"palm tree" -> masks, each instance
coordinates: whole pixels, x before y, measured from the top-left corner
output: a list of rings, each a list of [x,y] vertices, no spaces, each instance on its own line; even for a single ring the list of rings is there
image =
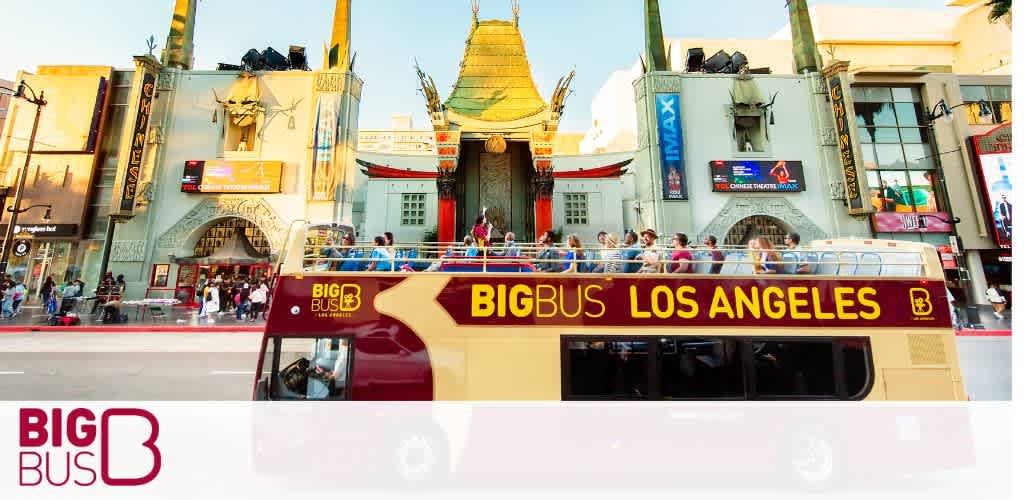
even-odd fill
[[[1012,21],[1011,12],[1012,0],[989,0],[986,5],[991,7],[989,18],[990,22],[994,23],[1004,18],[1008,24]]]

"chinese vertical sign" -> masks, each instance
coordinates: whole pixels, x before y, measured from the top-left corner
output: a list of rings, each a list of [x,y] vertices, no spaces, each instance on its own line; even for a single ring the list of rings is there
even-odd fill
[[[146,73],[143,78],[134,128],[132,129],[126,173],[123,184],[119,208],[121,212],[131,212],[134,207],[137,195],[140,173],[143,161],[147,132],[152,112],[152,103],[155,93],[155,75],[151,73]]]
[[[658,132],[662,174],[663,192],[663,200],[688,200],[686,185],[685,168],[683,156],[683,137],[681,128],[680,97],[677,93],[664,94],[655,94],[656,115],[658,123]]]
[[[849,125],[849,121],[842,80],[839,75],[833,75],[829,80],[829,90],[836,127],[838,144],[849,210],[850,213],[861,213],[865,211],[862,197],[862,193],[852,137]]]

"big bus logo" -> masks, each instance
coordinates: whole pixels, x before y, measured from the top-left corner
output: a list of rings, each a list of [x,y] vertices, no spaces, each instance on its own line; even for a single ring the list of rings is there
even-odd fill
[[[134,408],[114,408],[103,411],[99,418],[88,408],[75,408],[66,413],[61,409],[22,408],[19,413],[19,486],[74,486],[85,487],[95,485],[98,481],[107,486],[140,486],[151,482],[161,471],[162,455],[156,444],[159,433],[159,423],[153,414],[145,410]]]
[[[361,289],[359,285],[347,284],[342,285],[330,283],[328,284],[314,284],[312,287],[310,311],[322,317],[347,317],[361,308]]]
[[[909,290],[912,310],[913,315],[919,317],[923,317],[931,315],[933,308],[929,291],[922,288],[913,288]]]

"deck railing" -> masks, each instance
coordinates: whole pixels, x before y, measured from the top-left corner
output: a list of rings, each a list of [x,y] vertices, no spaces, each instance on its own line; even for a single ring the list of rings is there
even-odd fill
[[[458,242],[443,243],[429,242],[397,243],[389,247],[378,247],[367,241],[358,241],[350,245],[341,243],[344,232],[336,226],[310,226],[296,222],[292,227],[288,242],[281,256],[283,272],[500,272],[633,274],[678,274],[680,262],[672,260],[673,248],[661,245],[645,248],[638,246],[611,248],[588,245],[573,250],[583,254],[581,258],[568,259],[566,245],[547,246],[536,243],[516,243],[512,248],[499,244],[482,248],[469,248]],[[813,245],[789,249],[752,250],[746,247],[722,246],[713,249],[701,246],[685,248],[692,254],[685,274],[737,276],[763,274],[863,277],[924,277],[933,274],[941,276],[941,271],[928,269],[929,264],[934,267],[937,259],[927,259],[921,247],[893,243],[883,244],[876,245],[832,246]]]

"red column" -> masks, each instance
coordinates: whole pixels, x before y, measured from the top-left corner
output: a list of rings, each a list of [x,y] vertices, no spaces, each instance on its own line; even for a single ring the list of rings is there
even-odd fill
[[[438,173],[437,183],[438,187],[438,242],[445,243],[450,243],[455,241],[456,212],[457,205],[456,194],[456,179],[454,173],[454,169],[441,169]]]
[[[554,182],[552,172],[549,168],[545,168],[534,171],[533,184],[535,200],[535,226],[536,238],[538,238],[546,231],[553,229],[553,220],[552,201]]]
[[[550,197],[544,198],[538,197],[535,201],[535,226],[536,232],[535,239],[537,239],[546,231],[553,230],[552,201]]]
[[[455,229],[456,199],[447,199],[439,197],[438,204],[438,241],[447,243],[455,241]]]

